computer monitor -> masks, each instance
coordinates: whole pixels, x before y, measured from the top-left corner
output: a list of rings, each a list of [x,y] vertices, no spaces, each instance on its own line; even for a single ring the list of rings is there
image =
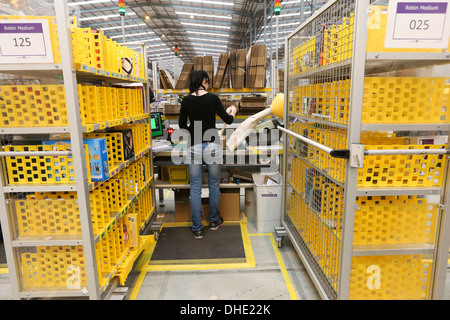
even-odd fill
[[[161,118],[161,113],[154,112],[156,113],[150,113],[150,122],[152,134],[152,138],[155,137],[159,137],[163,136],[163,130]]]

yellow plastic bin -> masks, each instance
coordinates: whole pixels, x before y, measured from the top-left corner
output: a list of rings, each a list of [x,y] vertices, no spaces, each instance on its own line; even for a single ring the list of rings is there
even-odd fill
[[[188,167],[186,166],[170,166],[168,167],[170,182],[172,184],[188,184],[189,182],[189,176]]]

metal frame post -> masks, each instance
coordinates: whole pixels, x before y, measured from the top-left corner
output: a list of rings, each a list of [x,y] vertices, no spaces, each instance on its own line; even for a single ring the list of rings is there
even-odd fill
[[[348,143],[348,150],[352,144],[360,143],[360,139],[364,82],[366,53],[367,31],[367,23],[369,2],[363,1],[355,1],[355,17],[354,28],[351,78],[349,120],[348,135],[347,139]],[[350,279],[353,245],[353,240],[354,218],[356,206],[357,182],[358,168],[352,168],[347,160],[345,180],[344,208],[340,263],[338,299],[349,300],[350,286]]]
[[[432,299],[443,299],[445,294],[446,280],[448,264],[450,241],[450,214],[449,216],[450,207],[450,157],[447,156],[446,167],[446,180],[444,186],[445,194],[441,194],[441,199],[440,214],[437,223],[440,227],[436,232],[435,247],[434,258],[435,256],[434,267],[434,275],[431,296]]]
[[[87,174],[80,116],[79,107],[77,84],[73,55],[72,43],[68,21],[69,21],[67,0],[63,1],[55,1],[55,7],[61,54],[63,75],[65,87],[66,101],[70,130],[70,136],[72,148],[76,180],[77,198],[79,210],[85,260],[85,265],[87,273],[88,287],[88,294],[90,299],[100,299],[97,265],[93,233],[87,178]]]
[[[11,294],[11,298],[15,300],[20,300],[20,289],[18,281],[14,281],[13,277],[15,276],[15,279],[20,279],[19,274],[19,270],[20,262],[15,258],[14,251],[15,250],[12,246],[12,240],[13,238],[11,233],[14,229],[12,227],[12,223],[7,204],[4,189],[4,181],[6,181],[6,177],[2,174],[0,174],[0,221],[3,226],[2,230],[4,245],[5,252],[7,260],[7,263],[10,280]],[[6,172],[5,167],[4,159],[0,159],[0,164],[2,167],[2,172]]]
[[[160,88],[159,83],[159,66],[158,62],[154,61],[152,63],[152,72],[153,82],[153,86],[152,91],[153,89],[154,93],[155,100],[159,100],[160,98],[160,94],[159,96],[158,89]]]

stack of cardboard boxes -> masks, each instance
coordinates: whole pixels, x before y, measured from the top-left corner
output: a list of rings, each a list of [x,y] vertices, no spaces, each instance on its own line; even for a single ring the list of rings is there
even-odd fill
[[[278,72],[278,92],[283,93],[284,91],[284,69],[279,69]]]
[[[213,79],[214,69],[214,61],[212,56],[204,56],[203,59],[203,70],[208,74],[210,81],[210,82],[209,86],[212,87],[214,83]]]
[[[246,63],[246,49],[239,49],[237,50],[231,50],[229,59],[230,65],[229,74],[231,78],[231,86],[234,88],[245,88],[245,77],[246,69],[245,71]]]
[[[266,62],[267,50],[265,45],[253,45],[249,50],[247,54],[246,60],[247,68],[247,79],[246,88],[264,88],[266,83]]]
[[[255,97],[241,97],[240,106],[241,106],[240,113],[243,114],[253,115],[254,114],[265,109],[266,105],[267,97],[265,96],[256,97],[258,96]]]
[[[224,88],[225,83],[224,78],[225,80],[225,75],[227,71],[229,62],[229,53],[222,53],[219,58],[218,66],[214,80],[213,88]]]
[[[174,89],[175,83],[174,85],[174,81],[172,77],[168,71],[164,69],[163,69],[161,70],[160,71],[160,80],[162,89]]]
[[[265,45],[253,45],[248,51],[245,49],[233,49],[220,55],[216,72],[214,76],[214,61],[212,56],[195,56],[192,64],[188,63],[184,64],[182,71],[174,89],[187,89],[189,86],[189,76],[192,70],[203,70],[208,73],[210,80],[210,88],[264,88],[266,85],[266,70],[267,66],[266,62],[267,50]],[[161,72],[162,85],[163,89],[170,89],[170,75],[165,70]]]
[[[175,89],[185,89],[189,87],[189,82],[190,74],[192,71],[194,67],[194,64],[190,63],[185,63],[183,66],[180,76],[176,84]]]
[[[193,70],[203,70],[203,56],[195,56],[194,59],[194,65]]]

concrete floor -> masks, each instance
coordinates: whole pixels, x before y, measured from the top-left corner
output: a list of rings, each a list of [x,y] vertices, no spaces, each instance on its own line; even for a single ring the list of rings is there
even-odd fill
[[[231,300],[264,300],[316,299],[320,299],[309,278],[304,278],[304,269],[297,263],[285,262],[286,268],[289,274],[298,274],[292,283],[296,293],[291,295],[289,291],[275,256],[269,237],[265,236],[259,237],[251,237],[251,242],[254,252],[257,267],[248,269],[213,270],[197,271],[177,271],[147,272],[138,294],[136,300],[148,299],[153,300],[206,300],[210,299]]]
[[[293,299],[308,300],[319,300],[320,297],[292,244],[286,236],[280,249],[274,246],[269,235],[259,235],[254,225],[249,221],[247,227],[256,264],[255,268],[203,270],[161,271],[133,272],[126,284],[128,291],[117,295],[113,295],[112,299],[163,300],[209,300],[217,299],[224,300],[228,299],[237,300],[289,300]],[[160,216],[158,220],[166,222],[174,221],[173,192],[165,191],[165,207],[158,210]],[[9,279],[9,275],[1,272],[2,267],[0,264],[0,300],[11,300]],[[450,272],[446,280],[445,300],[450,300]],[[241,207],[243,207],[243,197],[241,197]]]
[[[281,248],[274,248],[270,236],[258,233],[254,225],[249,221],[247,227],[256,264],[256,268],[204,270],[162,271],[148,271],[139,289],[133,287],[136,300],[198,300],[219,299],[224,300],[228,299],[261,300],[288,300],[292,299],[313,300],[320,300],[320,296],[315,288],[289,239],[286,237]],[[173,192],[165,190],[164,208],[159,207],[158,211],[160,216],[157,220],[165,222],[174,222],[174,214]],[[275,255],[278,250],[282,258],[281,264]],[[241,208],[244,209],[244,197],[241,195]],[[283,275],[284,269],[288,276],[287,280]],[[205,237],[202,241],[208,241]]]

